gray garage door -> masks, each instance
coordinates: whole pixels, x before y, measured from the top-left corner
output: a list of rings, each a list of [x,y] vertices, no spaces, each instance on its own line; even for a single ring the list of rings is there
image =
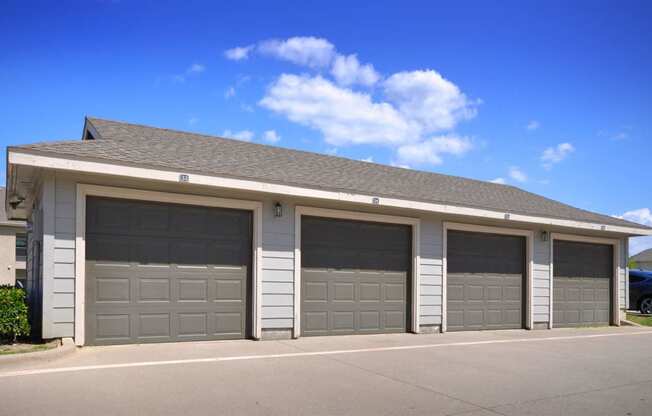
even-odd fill
[[[87,202],[86,245],[86,343],[91,344],[112,344],[241,338],[248,333],[250,325],[247,312],[251,255],[251,213],[246,211],[90,197]]]
[[[405,332],[409,321],[409,284],[411,249],[411,228],[407,226],[311,217],[302,217],[302,244],[301,331],[303,335],[367,334],[372,333]]]
[[[525,270],[525,237],[458,231],[450,230],[448,234],[447,251],[447,331],[498,329],[517,329],[523,327],[523,297]]]
[[[609,245],[564,241],[554,240],[553,259],[554,263],[553,272],[554,276],[553,287],[553,323],[555,327],[569,327],[593,325],[608,325],[610,321],[610,311],[613,269],[613,247]]]

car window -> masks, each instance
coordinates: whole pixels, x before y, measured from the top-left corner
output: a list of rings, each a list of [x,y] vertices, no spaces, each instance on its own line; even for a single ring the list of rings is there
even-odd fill
[[[630,279],[629,277],[630,283],[637,283],[642,281],[646,279],[645,278],[641,276],[635,275],[630,275]]]

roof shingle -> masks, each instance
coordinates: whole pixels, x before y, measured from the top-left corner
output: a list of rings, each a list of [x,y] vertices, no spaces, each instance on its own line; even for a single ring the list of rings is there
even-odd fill
[[[48,142],[16,147],[19,149],[75,158],[104,160],[112,163],[145,166],[202,174],[253,180],[312,188],[470,207],[537,216],[640,228],[647,227],[617,218],[580,209],[510,186],[446,175],[394,167],[313,153],[198,134],[93,118],[86,119],[99,135],[95,140]]]

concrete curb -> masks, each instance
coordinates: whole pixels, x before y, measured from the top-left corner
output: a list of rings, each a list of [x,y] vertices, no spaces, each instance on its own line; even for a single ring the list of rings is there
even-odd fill
[[[0,356],[0,366],[7,364],[16,364],[14,363],[26,364],[51,361],[70,354],[76,351],[76,346],[71,338],[63,338],[61,341],[61,345],[55,348],[43,351],[39,351],[26,353],[11,354],[3,356]]]

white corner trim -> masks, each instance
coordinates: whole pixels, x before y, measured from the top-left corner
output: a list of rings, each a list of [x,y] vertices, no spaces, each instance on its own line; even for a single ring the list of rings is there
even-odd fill
[[[549,244],[549,312],[548,329],[553,329],[553,315],[554,311],[553,307],[554,303],[554,268],[553,257],[554,239],[551,233],[548,240]]]
[[[181,174],[188,175],[188,183],[208,186],[270,193],[282,195],[340,201],[368,205],[374,204],[374,199],[378,198],[380,207],[390,207],[489,219],[573,228],[631,235],[652,235],[652,230],[545,217],[512,213],[492,210],[393,198],[388,198],[362,194],[333,191],[249,180],[197,174],[187,172],[130,166],[108,163],[48,156],[11,149],[8,153],[9,164],[25,165],[46,168],[88,173],[129,177],[177,183]]]
[[[293,338],[299,338],[301,331],[301,217],[305,215],[332,218],[384,223],[408,225],[412,227],[412,259],[411,282],[412,289],[411,322],[411,332],[419,333],[420,293],[420,219],[418,218],[396,216],[350,211],[302,206],[295,206],[295,216],[294,269],[294,321]]]
[[[617,239],[594,237],[560,233],[551,233],[550,238],[551,243],[550,262],[551,266],[554,264],[554,241],[559,240],[609,245],[613,245],[613,273],[611,293],[612,300],[611,311],[611,324],[615,326],[620,326],[620,318],[619,279],[621,267],[620,266],[620,247],[621,241]],[[550,322],[549,324],[550,328],[554,328],[553,315],[553,301],[551,292],[550,302],[551,306]],[[552,266],[550,272],[551,285],[554,285],[554,275]]]
[[[514,228],[489,226],[450,222],[443,222],[442,268],[442,320],[441,331],[446,333],[447,329],[447,244],[448,230],[453,230],[505,235],[520,236],[526,237],[526,300],[525,304],[526,314],[526,321],[524,325],[526,329],[533,329],[533,286],[534,264],[534,231]]]
[[[626,260],[625,267],[624,275],[625,283],[625,309],[629,311],[630,305],[630,298],[629,275],[629,263],[628,259],[629,253],[629,239],[625,238],[623,242],[623,255],[626,256],[627,262]]]
[[[75,217],[76,221],[75,280],[75,344],[81,346],[85,344],[85,266],[86,200],[87,196],[97,196],[117,198],[201,206],[248,210],[253,212],[252,261],[252,275],[254,295],[251,307],[252,315],[253,337],[257,339],[261,337],[262,259],[262,202],[254,201],[220,198],[187,194],[180,194],[84,184],[77,184],[76,193],[76,206]]]

